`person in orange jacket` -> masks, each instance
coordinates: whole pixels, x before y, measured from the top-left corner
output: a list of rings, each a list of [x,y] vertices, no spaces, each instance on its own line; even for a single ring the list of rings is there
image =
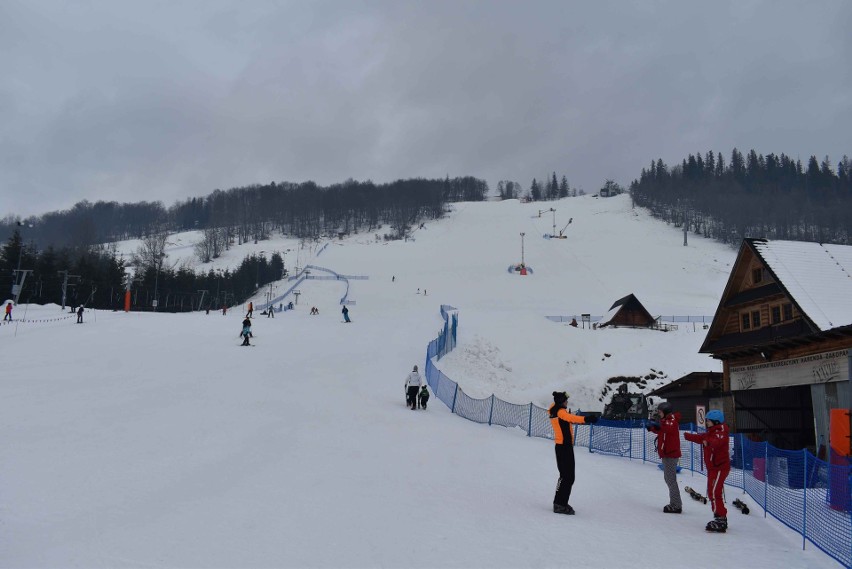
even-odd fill
[[[707,531],[724,533],[727,529],[727,511],[724,501],[724,483],[730,471],[729,427],[724,423],[724,413],[719,410],[712,410],[707,413],[705,418],[708,425],[706,433],[684,433],[685,439],[702,445],[707,473],[707,496],[710,502],[714,517],[706,526]]]
[[[681,456],[679,425],[681,416],[679,412],[675,411],[670,403],[664,402],[658,405],[656,412],[657,419],[648,423],[647,430],[657,434],[656,445],[657,451],[662,463],[664,474],[664,479],[668,487],[670,496],[669,503],[663,507],[663,513],[674,513],[678,514],[682,512],[682,503],[676,476],[678,460]]]
[[[13,306],[11,301],[9,301],[6,306],[5,308],[5,312],[4,321],[9,320],[7,321],[12,321],[12,312]]]
[[[573,435],[572,424],[596,423],[597,416],[582,416],[571,414],[567,411],[567,393],[553,391],[554,403],[547,409],[553,427],[556,459],[559,476],[555,495],[553,501],[553,513],[575,515],[575,510],[568,504],[575,477],[575,461],[573,447]]]

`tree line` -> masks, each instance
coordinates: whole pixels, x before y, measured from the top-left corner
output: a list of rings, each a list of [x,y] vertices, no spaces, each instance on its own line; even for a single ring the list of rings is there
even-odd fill
[[[132,259],[124,259],[117,254],[114,247],[102,246],[83,248],[51,247],[41,250],[26,245],[19,231],[15,231],[5,244],[0,247],[0,289],[6,294],[1,298],[14,299],[10,292],[14,284],[21,282],[19,275],[23,271],[27,272],[19,299],[19,303],[56,304],[74,308],[81,305],[91,308],[120,310],[124,308],[126,290],[130,291],[131,310],[178,312],[207,309],[215,310],[242,303],[259,289],[286,276],[283,259],[278,252],[269,256],[249,254],[235,269],[196,272],[184,266],[169,265],[165,260],[165,234],[155,234],[145,239]],[[128,265],[134,265],[136,269],[132,277],[125,271]]]
[[[746,237],[809,241],[825,243],[852,244],[852,161],[844,155],[834,168],[827,155],[821,162],[813,155],[805,164],[784,154],[759,154],[753,150],[744,155],[735,148],[727,161],[721,153],[691,154],[680,163],[670,167],[660,159],[652,162],[628,188],[636,205],[648,208],[655,217],[680,227],[686,224],[689,231],[736,246]]]
[[[9,240],[0,252],[0,290],[9,293],[15,283],[20,283],[21,270],[28,271],[20,301],[60,304],[65,297],[67,304],[116,309],[123,308],[125,288],[131,290],[132,309],[180,311],[242,303],[259,288],[284,277],[284,263],[280,255],[246,257],[235,270],[195,272],[185,267],[168,266],[164,249],[168,234],[197,228],[202,233],[194,248],[200,262],[209,262],[236,243],[264,240],[276,232],[309,241],[367,231],[376,232],[376,239],[405,239],[420,220],[442,218],[450,201],[483,201],[488,193],[487,182],[471,177],[439,179],[412,179],[383,184],[350,180],[323,188],[312,182],[257,185],[215,191],[205,197],[179,201],[167,209],[161,202],[118,203],[81,201],[69,210],[21,219],[10,215],[0,222],[0,235]],[[139,249],[130,259],[122,259],[108,243],[131,238],[143,239]],[[125,274],[128,266],[134,266],[135,281],[127,284]]]
[[[487,182],[469,176],[443,179],[411,179],[382,184],[350,180],[322,188],[313,182],[256,184],[227,190],[216,190],[207,196],[178,201],[168,208],[160,202],[119,203],[99,201],[93,204],[84,200],[67,210],[22,219],[8,214],[0,223],[0,239],[6,239],[22,224],[28,228],[25,238],[39,247],[54,246],[86,247],[98,244],[143,237],[155,233],[210,229],[223,229],[238,243],[266,238],[270,232],[275,231],[302,239],[314,239],[390,227],[388,238],[403,238],[420,219],[440,218],[449,202],[485,200],[488,192]]]

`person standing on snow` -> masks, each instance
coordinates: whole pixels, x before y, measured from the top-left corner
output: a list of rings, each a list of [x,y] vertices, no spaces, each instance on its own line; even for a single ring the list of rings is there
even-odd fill
[[[417,399],[420,388],[424,383],[422,378],[418,372],[418,366],[414,364],[412,372],[409,373],[405,380],[406,400],[407,405],[413,410],[417,410]]]
[[[724,483],[730,471],[729,427],[724,423],[724,413],[719,410],[711,410],[706,415],[707,429],[706,433],[684,433],[685,439],[702,445],[705,465],[707,469],[707,496],[715,517],[706,526],[707,531],[723,533],[727,531],[727,511],[724,501]]]
[[[77,310],[77,323],[83,323],[83,319],[84,307],[83,305],[80,305]]]
[[[247,311],[246,318],[252,318],[253,316],[253,303],[251,302],[249,302]]]
[[[6,306],[5,308],[5,312],[4,321],[9,320],[7,321],[12,321],[12,311],[13,307],[11,301],[9,301]]]
[[[682,512],[682,503],[676,476],[678,460],[681,456],[679,425],[681,416],[679,412],[674,412],[671,403],[663,402],[657,407],[656,414],[658,420],[648,422],[647,430],[657,434],[656,449],[663,465],[664,479],[668,487],[670,497],[669,502],[663,509],[663,513],[674,513],[678,514]]]
[[[554,403],[550,406],[548,413],[553,427],[556,459],[559,475],[556,491],[553,501],[553,513],[575,515],[575,510],[568,504],[575,477],[575,461],[573,447],[573,435],[572,424],[589,424],[597,422],[597,416],[581,416],[568,413],[567,408],[568,393],[553,391]]]
[[[348,307],[344,305],[342,309],[342,313],[344,318],[345,323],[350,323],[351,321],[349,317],[349,312]]]

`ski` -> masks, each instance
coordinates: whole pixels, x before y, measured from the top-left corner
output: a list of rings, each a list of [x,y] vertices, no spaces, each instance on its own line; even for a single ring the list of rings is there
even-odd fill
[[[705,504],[709,501],[707,498],[688,486],[687,485],[684,489],[694,500],[699,501]]]

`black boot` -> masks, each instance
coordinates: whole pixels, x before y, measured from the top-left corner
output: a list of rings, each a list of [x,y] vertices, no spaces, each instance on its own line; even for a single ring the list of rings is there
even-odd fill
[[[706,529],[708,532],[725,533],[728,526],[726,517],[716,517],[707,524]]]

